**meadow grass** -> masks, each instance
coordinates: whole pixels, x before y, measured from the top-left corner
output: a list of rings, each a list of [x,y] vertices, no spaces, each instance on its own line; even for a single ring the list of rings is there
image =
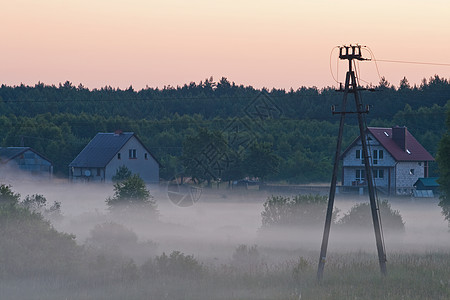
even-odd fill
[[[389,274],[382,277],[375,255],[362,252],[355,253],[331,254],[326,264],[323,281],[319,284],[316,279],[316,263],[313,258],[302,258],[270,264],[261,259],[257,264],[237,266],[233,264],[209,265],[201,264],[201,270],[197,267],[191,271],[185,266],[178,272],[166,272],[158,269],[148,272],[141,266],[136,266],[130,261],[107,269],[106,273],[93,273],[86,271],[72,275],[53,277],[47,275],[28,278],[19,278],[4,280],[0,283],[0,299],[190,299],[450,299],[450,253],[438,253],[432,252],[420,254],[410,253],[392,253],[387,265]]]

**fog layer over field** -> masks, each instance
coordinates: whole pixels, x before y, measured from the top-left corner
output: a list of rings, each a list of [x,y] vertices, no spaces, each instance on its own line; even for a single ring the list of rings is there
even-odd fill
[[[204,299],[350,299],[448,299],[450,295],[450,275],[448,265],[450,258],[450,244],[448,226],[441,214],[436,199],[422,199],[398,198],[390,199],[391,209],[399,211],[405,223],[405,228],[396,213],[383,217],[388,275],[384,277],[380,275],[370,212],[353,215],[363,220],[356,228],[346,226],[345,222],[339,222],[357,202],[369,202],[367,197],[350,197],[338,196],[335,203],[339,210],[331,231],[323,283],[317,285],[316,272],[325,216],[307,218],[317,212],[323,212],[325,198],[319,197],[298,197],[294,199],[311,199],[312,206],[303,202],[301,208],[292,206],[295,226],[268,226],[266,208],[263,204],[270,199],[283,199],[258,190],[203,189],[197,202],[188,207],[180,207],[172,203],[166,186],[148,186],[158,206],[158,216],[148,211],[110,211],[104,200],[114,194],[112,184],[70,184],[66,181],[41,182],[31,181],[10,182],[13,192],[21,194],[21,202],[28,195],[40,194],[46,197],[47,203],[61,202],[61,214],[44,214],[58,231],[73,234],[76,238],[55,231],[37,215],[18,207],[3,205],[0,230],[2,255],[0,259],[0,299]],[[308,220],[307,224],[297,222],[298,218]],[[392,219],[397,221],[397,228],[393,230]]]
[[[157,243],[157,253],[179,250],[205,260],[223,261],[229,259],[236,246],[244,244],[270,248],[289,251],[293,256],[299,256],[293,250],[319,251],[322,237],[323,225],[300,229],[296,228],[261,234],[261,214],[264,202],[270,194],[254,190],[246,190],[204,189],[198,202],[189,207],[180,207],[172,203],[167,194],[167,186],[148,186],[156,201],[160,215],[158,223],[154,218],[142,214],[134,216],[122,216],[110,214],[104,200],[113,194],[113,187],[109,184],[72,184],[63,181],[50,184],[38,184],[30,182],[23,184],[14,183],[14,189],[23,195],[32,194],[43,194],[50,203],[57,201],[61,202],[63,218],[52,223],[60,231],[76,234],[78,244],[83,244],[89,236],[95,225],[111,221],[122,224],[136,233],[141,241],[151,241]],[[435,199],[391,198],[390,202],[393,209],[399,211],[405,223],[405,233],[394,233],[384,227],[387,255],[391,252],[421,252],[450,249],[450,242],[448,228]],[[343,232],[333,226],[330,235],[329,252],[339,251],[375,251],[375,241],[373,229],[362,229],[357,232]],[[338,218],[348,211],[354,204],[369,201],[367,196],[338,196],[334,205],[340,210]],[[371,223],[370,215],[366,221]]]

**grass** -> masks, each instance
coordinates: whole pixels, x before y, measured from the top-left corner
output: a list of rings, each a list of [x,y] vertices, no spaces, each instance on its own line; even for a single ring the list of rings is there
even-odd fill
[[[257,265],[239,267],[233,264],[211,265],[203,265],[200,273],[197,268],[191,272],[185,269],[179,273],[146,273],[138,266],[132,266],[129,261],[112,267],[107,271],[117,274],[94,274],[87,272],[74,275],[52,277],[47,275],[28,278],[18,278],[0,281],[0,299],[189,299],[450,299],[450,253],[433,253],[417,254],[403,253],[391,254],[388,263],[388,276],[381,276],[375,256],[360,251],[359,253],[332,254],[326,264],[323,281],[320,285],[316,280],[316,263],[313,258],[303,258],[271,264],[261,259]]]

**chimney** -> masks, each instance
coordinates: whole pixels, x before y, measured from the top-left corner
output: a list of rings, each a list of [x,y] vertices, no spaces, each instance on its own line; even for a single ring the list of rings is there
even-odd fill
[[[407,127],[403,126],[404,127],[395,126],[397,127],[392,127],[392,138],[397,145],[404,151],[408,150],[407,149],[407,143],[406,139],[407,131]]]
[[[123,132],[123,131],[119,129],[115,131],[114,134],[116,136],[120,136]]]

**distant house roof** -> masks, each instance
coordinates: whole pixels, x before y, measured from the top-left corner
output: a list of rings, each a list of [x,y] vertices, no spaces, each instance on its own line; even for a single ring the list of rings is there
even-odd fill
[[[376,138],[381,145],[391,154],[396,161],[434,161],[434,159],[431,155],[414,137],[405,127],[405,144],[407,148],[403,149],[393,138],[393,128],[386,128],[368,127],[367,131]],[[356,144],[360,137],[357,137],[352,143],[344,152],[342,156],[343,156]]]
[[[133,132],[122,132],[118,133],[98,133],[86,146],[70,164],[69,167],[84,167],[101,168],[105,167],[128,141],[134,136],[143,146],[152,157],[159,163],[153,155],[146,148]]]
[[[422,187],[429,188],[434,188],[439,187],[439,184],[437,182],[438,177],[430,177],[426,178],[419,178],[413,186],[417,186],[421,185]]]
[[[44,156],[33,149],[29,147],[0,147],[0,160],[3,164],[21,155],[27,151],[31,151],[42,157],[44,159],[51,163],[51,161]]]

